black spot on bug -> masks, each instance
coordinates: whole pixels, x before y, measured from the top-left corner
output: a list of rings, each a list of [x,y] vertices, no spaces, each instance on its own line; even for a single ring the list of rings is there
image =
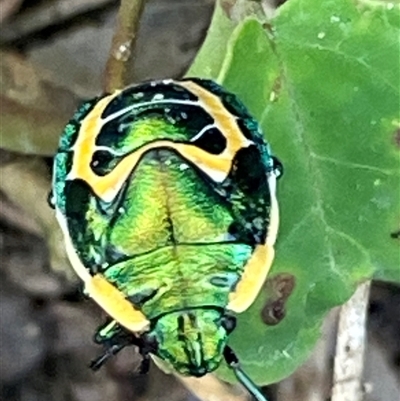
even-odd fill
[[[230,204],[234,219],[228,230],[229,234],[237,240],[250,245],[264,243],[267,235],[267,231],[269,224],[268,220],[270,205],[270,195],[267,177],[268,167],[263,159],[258,147],[254,144],[240,150],[236,154],[232,162],[232,168],[226,180],[222,183],[221,188],[226,194],[226,199]]]
[[[248,147],[240,149],[236,154],[233,161],[233,176],[236,183],[245,194],[257,191],[263,184],[266,184],[265,167],[261,159],[259,151],[255,145],[252,145]]]
[[[68,224],[69,233],[79,255],[91,274],[95,274],[100,271],[102,262],[97,263],[94,254],[101,256],[104,252],[103,248],[100,241],[94,238],[93,232],[88,226],[89,222],[86,215],[90,207],[90,203],[93,198],[93,193],[91,187],[84,180],[78,179],[66,181],[64,190],[67,201],[65,203],[65,214]]]
[[[129,296],[128,299],[137,307],[142,307],[145,303],[149,301],[157,295],[158,291],[158,289],[152,289],[150,288]]]
[[[184,317],[181,315],[179,315],[177,319],[177,327],[178,337],[177,335],[178,341],[184,341],[185,339],[185,337],[184,332],[185,334],[184,325]]]
[[[66,204],[66,211],[67,217],[76,221],[79,222],[79,220],[83,218],[88,206],[90,198],[91,189],[89,185],[84,181],[80,179],[73,180],[67,180],[65,184],[65,196],[70,200]],[[81,223],[84,224],[83,220]]]
[[[224,288],[231,288],[232,286],[232,278],[224,275],[216,275],[212,277],[209,280],[211,284],[217,287]]]
[[[168,103],[166,98],[166,103],[149,102],[145,105],[129,110],[125,113],[105,123],[97,135],[95,145],[109,148],[119,153],[124,153],[135,150],[138,146],[158,140],[170,140],[189,143],[191,138],[195,137],[205,126],[213,124],[214,120],[200,105],[186,104],[174,104],[173,99]],[[150,128],[152,121],[162,121],[174,127],[174,129],[151,132],[147,139],[142,142],[143,139],[135,142],[136,126],[140,126],[148,120]]]
[[[217,155],[222,153],[225,149],[227,144],[227,140],[217,128],[211,128],[203,133],[200,137],[193,141],[191,141],[192,144],[208,152],[209,153]]]
[[[276,325],[286,316],[286,302],[293,291],[295,287],[295,278],[293,275],[286,273],[282,273],[270,279],[268,279],[265,285],[265,289],[268,293],[268,297],[261,312],[261,320],[267,325]]]
[[[258,191],[266,191],[268,186],[266,173],[274,168],[267,166],[258,149],[254,144],[250,146],[239,150],[236,155],[233,161],[232,174],[233,179],[235,180],[243,192],[248,195],[258,193]]]
[[[92,159],[90,163],[90,167],[91,167],[94,173],[100,176],[104,176],[113,170],[120,159],[116,157],[111,153],[105,150],[98,150],[93,153]]]

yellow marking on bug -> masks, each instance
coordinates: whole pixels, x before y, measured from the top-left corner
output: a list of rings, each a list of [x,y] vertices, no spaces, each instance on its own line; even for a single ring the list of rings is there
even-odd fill
[[[85,290],[90,297],[111,317],[124,327],[132,332],[142,332],[147,330],[149,326],[149,322],[142,312],[134,308],[133,304],[125,298],[124,294],[109,282],[99,273],[94,276],[90,275],[89,270],[84,266],[76,252],[72,243],[67,227],[65,219],[60,211],[56,209],[56,215],[64,235],[67,254],[72,266],[85,285]]]
[[[253,143],[244,136],[239,126],[238,126],[236,117],[231,114],[225,107],[219,97],[201,86],[191,81],[183,81],[181,82],[175,82],[198,97],[202,108],[213,118],[215,127],[226,137],[227,145],[224,151],[220,155],[216,155],[217,158],[225,161],[224,170],[226,170],[226,163],[229,163],[229,169],[233,158],[239,149],[247,147]]]
[[[242,278],[238,283],[234,291],[229,296],[229,302],[227,306],[227,309],[237,313],[240,313],[249,308],[256,298],[264,283],[273,261],[274,257],[274,247],[267,245],[258,245],[250,259],[246,265]]]
[[[240,313],[248,309],[255,300],[265,281],[273,262],[275,252],[274,247],[279,225],[279,210],[276,195],[276,175],[272,172],[268,178],[271,200],[270,218],[266,241],[266,245],[258,245],[250,259],[246,265],[241,279],[238,283],[234,291],[230,294],[227,309]]]
[[[104,311],[120,324],[132,332],[138,332],[143,331],[149,326],[149,322],[140,310],[135,309],[131,302],[127,300],[122,292],[120,291],[108,281],[100,274],[96,274],[91,280],[85,283],[85,288],[88,293],[104,310]]]
[[[169,140],[160,140],[143,146],[123,159],[109,174],[102,176],[96,175],[90,166],[93,154],[96,150],[96,139],[104,123],[104,119],[100,118],[107,105],[121,92],[117,92],[100,100],[91,112],[86,116],[82,122],[78,138],[73,148],[74,152],[72,168],[66,179],[80,178],[89,184],[97,196],[107,202],[111,202],[115,197],[130,174],[142,156],[150,150],[164,147],[174,149],[185,158],[200,168],[215,181],[222,182],[228,175],[232,165],[232,160],[239,149],[249,146],[252,142],[244,137],[238,126],[235,118],[227,111],[218,97],[192,82],[176,82],[199,97],[201,106],[214,118],[216,127],[227,137],[227,145],[224,151],[218,155],[211,154],[191,144],[176,143]]]

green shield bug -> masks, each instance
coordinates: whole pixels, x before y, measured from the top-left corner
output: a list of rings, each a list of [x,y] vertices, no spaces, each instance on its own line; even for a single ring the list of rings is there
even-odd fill
[[[273,157],[257,123],[237,97],[211,80],[194,79],[153,81],[133,86],[85,103],[80,107],[63,132],[54,162],[52,202],[65,237],[66,249],[72,265],[84,283],[86,292],[112,319],[97,330],[95,340],[106,347],[106,352],[91,364],[94,369],[98,368],[110,357],[129,345],[137,345],[143,357],[142,370],[148,369],[149,354],[156,355],[181,374],[199,377],[216,369],[224,358],[239,379],[258,400],[265,399],[240,368],[236,356],[227,344],[229,335],[235,327],[235,314],[245,311],[254,301],[264,282],[274,257],[274,245],[278,228],[278,206],[276,196],[276,181],[282,171],[280,163]]]

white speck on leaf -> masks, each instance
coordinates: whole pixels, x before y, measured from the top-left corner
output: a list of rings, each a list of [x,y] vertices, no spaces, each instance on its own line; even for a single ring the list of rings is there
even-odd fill
[[[340,22],[340,17],[336,16],[337,15],[332,15],[330,19],[330,22],[333,23]]]
[[[318,38],[319,39],[323,39],[326,35],[326,33],[324,32],[320,32],[320,34],[319,32],[317,36]]]

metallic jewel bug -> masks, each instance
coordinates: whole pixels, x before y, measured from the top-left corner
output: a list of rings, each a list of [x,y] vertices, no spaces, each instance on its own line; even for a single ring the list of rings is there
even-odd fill
[[[274,257],[274,245],[278,229],[278,205],[276,197],[276,181],[283,171],[280,162],[273,157],[258,125],[238,98],[210,80],[193,78],[178,81],[172,80],[153,81],[129,87],[84,103],[77,111],[63,132],[54,162],[51,202],[65,237],[66,249],[72,265],[84,283],[86,293],[112,318],[96,332],[95,341],[105,347],[105,353],[92,363],[92,368],[97,369],[110,357],[126,346],[136,345],[143,357],[141,371],[148,370],[149,354],[156,355],[181,374],[200,377],[217,369],[224,358],[239,379],[258,400],[265,400],[257,388],[241,369],[237,358],[227,343],[229,335],[235,327],[235,314],[245,311],[254,301],[264,282]]]

